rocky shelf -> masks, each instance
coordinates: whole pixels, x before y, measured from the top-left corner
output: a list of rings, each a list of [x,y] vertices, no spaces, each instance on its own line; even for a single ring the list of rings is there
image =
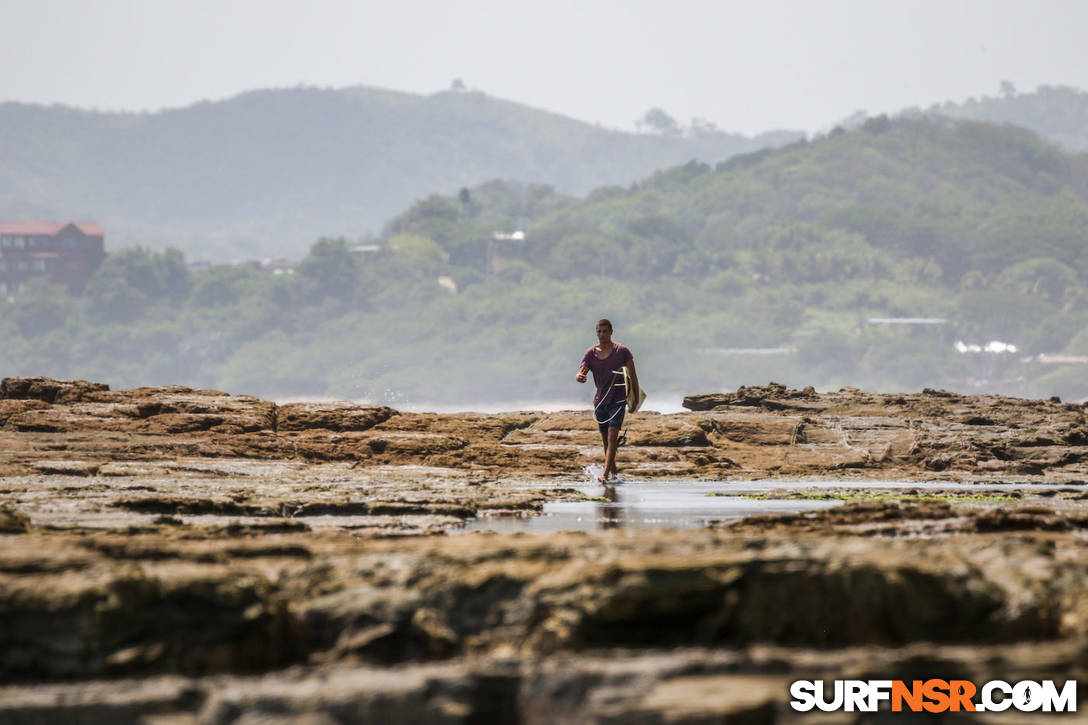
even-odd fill
[[[754,517],[699,529],[548,534],[450,533],[475,516],[531,516],[549,501],[579,498],[584,466],[599,460],[599,435],[589,412],[435,415],[344,403],[275,404],[258,398],[177,387],[112,390],[100,383],[9,377],[0,384],[0,680],[0,722],[278,722],[803,722],[786,705],[791,680],[848,678],[1077,679],[1088,661],[1087,422],[1083,405],[931,391],[887,396],[850,389],[824,394],[772,385],[686,398],[687,414],[633,416],[619,459],[622,472],[637,479],[734,481],[820,477],[841,488],[877,479],[947,483],[948,496],[885,495],[808,513]],[[1001,497],[963,495],[1002,483]]]

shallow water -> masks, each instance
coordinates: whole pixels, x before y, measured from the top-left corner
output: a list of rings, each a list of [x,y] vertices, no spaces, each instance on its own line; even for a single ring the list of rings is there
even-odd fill
[[[482,518],[468,521],[462,531],[481,531],[547,533],[562,531],[591,531],[607,529],[698,528],[720,521],[761,514],[792,513],[830,508],[844,504],[842,500],[744,499],[745,494],[765,494],[775,491],[823,489],[841,491],[884,489],[948,490],[971,492],[1033,489],[1038,490],[1062,488],[1067,485],[1031,485],[1006,483],[970,484],[947,482],[808,480],[761,480],[754,481],[682,482],[621,482],[612,486],[592,485],[574,487],[584,496],[595,500],[546,503],[541,514],[522,518]]]
[[[713,494],[740,492],[737,488],[713,482],[688,482],[652,483],[632,482],[609,486],[576,487],[585,497],[598,500],[546,503],[541,515],[515,519],[503,518],[482,518],[467,522],[464,531],[536,532],[583,531],[618,528],[699,528],[714,522],[763,513],[785,513],[827,508],[840,505],[841,501],[755,500],[734,496],[722,496]]]

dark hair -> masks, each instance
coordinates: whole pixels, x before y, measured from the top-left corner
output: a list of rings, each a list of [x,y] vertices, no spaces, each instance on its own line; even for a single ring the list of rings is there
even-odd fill
[[[614,329],[612,323],[608,319],[602,318],[596,324],[596,326],[607,326],[611,332]]]

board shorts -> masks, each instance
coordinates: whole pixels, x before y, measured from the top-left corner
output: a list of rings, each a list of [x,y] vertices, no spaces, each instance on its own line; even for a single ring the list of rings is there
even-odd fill
[[[617,428],[622,427],[627,405],[625,399],[606,404],[598,404],[594,410],[595,418],[598,424],[599,430],[602,434],[606,434],[608,427]]]

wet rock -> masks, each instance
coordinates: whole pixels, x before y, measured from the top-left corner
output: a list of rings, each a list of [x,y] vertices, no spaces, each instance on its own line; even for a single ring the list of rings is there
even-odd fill
[[[277,407],[277,430],[282,431],[299,431],[315,429],[323,429],[335,431],[366,431],[398,414],[394,409],[385,406],[373,405],[360,406],[359,404],[335,403],[298,403],[284,404]]]
[[[9,505],[0,506],[0,534],[15,534],[24,533],[30,530],[31,524],[29,517]]]
[[[611,725],[657,725],[668,722],[744,725],[772,725],[777,721],[776,706],[781,697],[784,684],[781,677],[722,675],[695,675],[656,681],[639,699],[601,707],[597,712],[596,722]]]
[[[868,536],[947,536],[955,534],[1031,531],[1036,532],[1064,532],[1088,529],[1088,514],[1077,509],[1059,510],[1039,506],[1008,504],[1000,508],[986,508],[955,505],[946,500],[901,500],[853,501],[832,509],[791,514],[755,516],[726,524],[731,530],[786,531],[818,531],[824,533],[850,533]]]
[[[246,722],[334,723],[355,721],[401,723],[462,723],[468,721],[500,723],[516,721],[515,687],[498,688],[494,682],[453,665],[417,667],[398,671],[366,670],[333,671],[312,677],[270,679],[266,681],[232,683],[213,692],[201,712],[201,721],[210,725],[227,725]]]
[[[77,402],[94,393],[110,390],[108,385],[80,380],[61,380],[43,377],[33,377],[23,378],[9,377],[0,381],[0,398],[13,399],[26,399],[43,401],[47,403],[68,403]]]
[[[139,422],[132,426],[132,430],[154,434],[174,434],[201,431],[224,433],[246,433],[273,429],[276,424],[276,407],[273,403],[249,396],[235,396],[215,391],[199,391],[180,389],[165,395],[159,394],[144,398],[138,397],[143,391],[132,391],[136,401]]]
[[[881,651],[879,660],[869,648],[837,651],[758,647],[739,650],[680,649],[669,653],[638,651],[562,655],[519,661],[507,658],[406,665],[391,669],[348,664],[290,668],[258,676],[226,676],[199,678],[164,676],[89,682],[0,687],[0,720],[16,724],[47,722],[111,723],[140,721],[178,723],[287,723],[317,725],[346,722],[470,722],[574,725],[593,722],[712,723],[807,722],[814,717],[789,710],[789,682],[798,679],[923,679],[938,671],[980,683],[1008,676],[1013,666],[1018,679],[1084,679],[1081,640],[1006,646],[953,647],[924,644]],[[911,717],[904,712],[888,717],[889,723]]]
[[[53,405],[38,399],[0,399],[0,432],[12,453],[2,467],[30,466],[62,449],[66,459],[96,464],[193,456],[271,460],[348,461],[361,466],[422,465],[530,475],[576,475],[588,464],[600,461],[600,436],[591,412],[480,414],[397,413],[390,408],[346,403],[302,403],[279,406],[252,397],[178,387],[110,391],[99,384],[41,379],[9,379],[10,391],[54,398]],[[825,394],[773,384],[740,388],[737,392],[688,397],[689,406],[705,412],[675,415],[639,414],[630,417],[618,463],[645,476],[678,475],[711,478],[731,469],[750,476],[822,475],[858,469],[907,476],[935,475],[1088,476],[1088,423],[1083,406],[987,396],[965,396],[933,392],[883,395],[848,388]]]
[[[637,530],[539,536],[455,533],[471,516],[533,514],[548,501],[583,497],[584,465],[600,462],[600,437],[590,412],[437,415],[342,403],[280,406],[256,398],[176,387],[113,391],[95,384],[38,379],[1,388],[29,397],[0,399],[0,538],[0,678],[27,686],[0,688],[0,720],[119,720],[143,705],[167,722],[342,721],[364,715],[370,719],[551,722],[690,722],[783,717],[785,684],[798,673],[859,675],[886,661],[895,677],[918,668],[944,672],[944,662],[977,673],[1078,673],[1088,659],[1088,557],[1082,544],[1088,522],[1085,408],[1060,403],[933,392],[884,395],[850,389],[822,394],[773,384],[700,399],[706,410],[675,415],[631,416],[619,466],[630,477],[901,479],[1023,483],[1015,495],[942,500],[871,500],[803,514],[757,517],[692,531]],[[1041,503],[1029,483],[1069,482]],[[96,678],[142,678],[102,684]]]
[[[6,426],[11,417],[33,410],[49,410],[50,404],[44,401],[31,399],[8,399],[0,398],[0,427]]]
[[[1086,560],[1071,548],[1039,547],[1029,542],[1008,542],[1000,559],[979,542],[965,547],[885,541],[852,546],[821,540],[798,546],[783,540],[757,552],[732,539],[663,533],[632,540],[592,541],[597,557],[586,557],[586,537],[563,536],[540,542],[517,537],[461,537],[442,546],[416,540],[361,545],[352,540],[281,531],[275,541],[255,541],[221,556],[222,545],[190,538],[181,526],[172,540],[112,536],[79,539],[74,568],[57,569],[30,554],[46,540],[37,539],[4,551],[0,571],[19,570],[0,579],[6,626],[0,648],[0,674],[19,680],[146,672],[200,674],[261,670],[318,656],[325,661],[359,658],[384,664],[502,651],[540,653],[617,647],[742,646],[763,641],[792,646],[895,645],[917,641],[982,642],[1052,639],[1084,626],[1079,611],[1054,605],[1085,600]],[[18,568],[12,565],[20,551],[27,552]],[[35,561],[47,567],[34,573]]]
[[[201,673],[260,670],[297,659],[299,642],[294,619],[266,581],[255,573],[227,572],[181,572],[167,577],[119,566],[116,570],[87,570],[82,575],[66,572],[66,581],[35,578],[7,580],[0,589],[0,608],[5,612],[5,629],[0,636],[0,670],[9,681],[74,677],[99,677],[109,674],[162,672]]]
[[[780,446],[810,444],[821,446],[847,445],[868,452],[846,467],[895,468],[903,471],[932,472],[980,470],[1011,475],[1042,475],[1050,471],[1076,471],[1083,465],[1084,441],[1088,441],[1083,410],[1049,401],[1016,399],[990,395],[965,396],[942,391],[926,390],[919,394],[881,395],[848,388],[832,393],[792,390],[777,384],[758,387],[742,387],[737,392],[685,397],[685,406],[696,411],[711,411],[728,441]],[[763,461],[768,453],[744,461],[745,467],[762,467],[784,472],[795,466],[818,468],[825,459],[833,469],[837,464],[832,456],[808,458],[787,453],[774,467]],[[741,424],[726,429],[731,418]]]
[[[82,476],[92,476],[97,474],[100,468],[100,464],[85,461],[71,460],[53,460],[37,462],[33,465],[34,469],[41,473],[49,475]]]
[[[772,382],[765,386],[742,386],[734,393],[721,393],[685,396],[682,403],[685,408],[695,411],[702,411],[732,407],[757,407],[772,410],[819,410],[820,397],[810,386],[800,391],[788,388],[784,385]]]
[[[101,681],[45,687],[37,686],[11,686],[0,688],[0,720],[11,725],[36,725],[42,723],[78,723],[82,725],[147,722],[163,717],[162,722],[193,723],[206,695],[199,684],[188,678],[173,676],[131,679],[120,682]]]
[[[715,438],[755,445],[792,445],[799,441],[808,443],[808,437],[801,432],[805,426],[803,418],[796,416],[770,416],[745,413],[718,413],[699,418],[697,423]],[[838,436],[835,442],[841,442],[841,436]]]

